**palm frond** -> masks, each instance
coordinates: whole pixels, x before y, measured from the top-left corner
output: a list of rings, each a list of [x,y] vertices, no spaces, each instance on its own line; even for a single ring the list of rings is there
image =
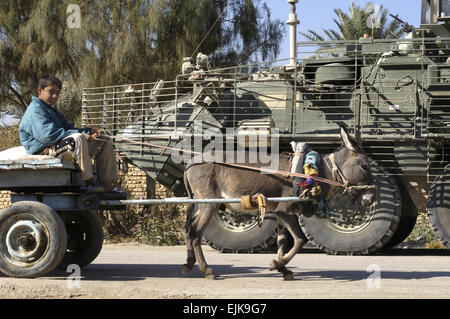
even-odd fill
[[[356,5],[352,1],[347,12],[339,8],[334,9],[335,18],[333,18],[333,21],[336,26],[336,29],[326,29],[322,30],[325,36],[320,35],[318,32],[311,30],[301,34],[306,38],[313,41],[322,41],[326,38],[329,40],[356,40],[360,38],[366,33],[371,34],[375,38],[388,39],[399,38],[404,35],[401,25],[397,21],[389,19],[389,11],[381,5],[379,8],[380,10],[377,17],[377,21],[380,24],[372,29],[369,26],[368,20],[374,13],[369,10],[374,3],[369,2],[363,7]]]

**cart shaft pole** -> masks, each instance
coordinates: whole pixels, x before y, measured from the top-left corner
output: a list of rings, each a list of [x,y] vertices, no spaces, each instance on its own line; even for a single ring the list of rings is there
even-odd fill
[[[240,203],[242,199],[238,198],[230,198],[228,199],[224,198],[202,199],[191,199],[187,197],[173,197],[175,198],[155,199],[133,200],[101,200],[100,203],[101,206],[139,205],[147,205],[170,204],[204,204],[227,203]],[[306,198],[290,197],[274,197],[270,198],[266,198],[266,202],[304,202],[311,200]]]

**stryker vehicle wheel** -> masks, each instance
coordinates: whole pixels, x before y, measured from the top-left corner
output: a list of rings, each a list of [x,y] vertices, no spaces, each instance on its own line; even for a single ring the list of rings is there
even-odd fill
[[[231,252],[235,253],[244,252],[251,253],[259,251],[272,245],[276,240],[278,225],[276,215],[269,213],[265,215],[264,221],[261,227],[258,226],[257,217],[252,215],[246,215],[232,212],[227,209],[221,211],[213,217],[204,233],[203,237],[208,244],[215,249],[224,252]]]
[[[418,215],[406,215],[402,214],[398,228],[394,235],[391,239],[384,247],[385,248],[391,248],[396,246],[403,242],[411,233],[417,221]]]
[[[97,257],[101,250],[104,236],[102,224],[100,220],[94,211],[86,210],[88,211],[74,212],[61,212],[61,216],[68,234],[67,250],[62,261],[58,266],[59,269],[66,270],[67,266],[71,264],[75,264],[81,267],[87,266],[89,264]]]
[[[333,194],[331,203],[332,209],[328,216],[320,217],[314,215],[310,218],[299,214],[299,222],[303,231],[309,240],[320,249],[330,254],[367,254],[372,253],[381,248],[389,241],[396,231],[400,219],[401,211],[401,203],[399,189],[394,179],[387,175],[382,168],[372,160],[371,163],[372,171],[377,189],[376,190],[376,201],[369,207],[361,207],[359,201],[353,204],[350,195],[345,195]],[[337,193],[342,193],[342,189],[337,189]]]
[[[430,190],[427,204],[428,208],[428,214],[430,223],[438,239],[450,250],[450,179],[449,175],[450,171],[450,166],[447,166],[441,175],[437,177],[432,185]]]
[[[44,275],[56,268],[65,254],[67,242],[67,234],[63,223],[60,217],[51,207],[38,202],[24,201],[16,203],[0,212],[0,271],[9,276],[14,277],[32,278]]]
[[[397,184],[399,188],[401,196],[402,206],[402,212],[400,220],[398,227],[390,241],[386,244],[384,248],[390,248],[395,246],[403,242],[409,235],[412,231],[416,223],[418,215],[418,211],[411,198],[405,186],[399,182]]]

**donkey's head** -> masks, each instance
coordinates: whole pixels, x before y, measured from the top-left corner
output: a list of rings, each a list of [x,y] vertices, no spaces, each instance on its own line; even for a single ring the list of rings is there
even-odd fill
[[[332,154],[331,158],[334,159],[338,177],[346,185],[353,196],[354,201],[360,198],[362,206],[369,206],[375,201],[375,190],[374,181],[369,163],[369,159],[363,149],[353,137],[348,134],[347,130],[343,127],[341,127],[341,138],[344,146],[336,152]]]

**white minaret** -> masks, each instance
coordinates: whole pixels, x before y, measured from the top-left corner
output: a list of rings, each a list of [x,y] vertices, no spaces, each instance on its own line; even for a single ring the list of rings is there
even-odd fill
[[[289,66],[296,66],[297,64],[297,46],[296,48],[297,40],[297,25],[300,23],[297,18],[296,9],[296,5],[298,2],[298,0],[288,0],[288,2],[291,6],[290,10],[289,19],[287,22],[288,26],[289,24],[290,34],[290,59]]]

